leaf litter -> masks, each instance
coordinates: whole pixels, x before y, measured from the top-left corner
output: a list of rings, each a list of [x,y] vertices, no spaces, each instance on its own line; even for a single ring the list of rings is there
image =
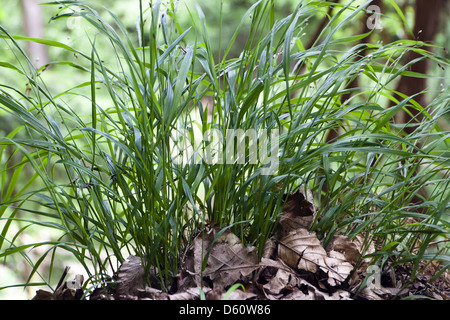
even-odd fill
[[[232,300],[379,300],[416,296],[429,297],[440,300],[450,300],[450,277],[447,271],[441,274],[434,286],[430,284],[435,262],[424,266],[425,272],[412,281],[396,281],[408,279],[408,271],[405,265],[397,267],[398,275],[391,270],[390,281],[374,277],[370,265],[370,259],[362,256],[374,253],[376,249],[372,243],[363,247],[365,240],[360,233],[353,240],[343,235],[335,235],[326,247],[310,229],[317,216],[317,209],[313,202],[310,190],[302,186],[295,192],[288,195],[279,223],[273,237],[269,238],[266,244],[262,258],[258,261],[256,247],[244,245],[239,238],[228,229],[209,228],[200,233],[193,241],[187,251],[176,279],[175,289],[170,293],[162,291],[157,278],[155,269],[150,268],[149,275],[146,279],[141,257],[131,255],[120,267],[114,277],[115,283],[114,287],[97,287],[88,298],[92,300],[217,300],[226,298]],[[54,293],[43,290],[36,291],[35,300],[77,300],[84,297],[82,288],[83,278],[78,275],[72,281],[64,281],[69,268],[66,268]],[[240,284],[239,288],[226,292],[235,284]]]

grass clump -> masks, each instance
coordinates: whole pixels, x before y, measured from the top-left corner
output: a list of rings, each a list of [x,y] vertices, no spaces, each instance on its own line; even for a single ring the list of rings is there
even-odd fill
[[[69,251],[85,268],[92,286],[109,281],[120,264],[131,254],[142,257],[146,273],[154,267],[163,289],[168,290],[178,273],[183,254],[193,238],[207,226],[231,229],[246,244],[256,246],[260,256],[280,217],[287,194],[306,184],[312,189],[320,216],[312,227],[326,243],[338,232],[353,237],[363,233],[368,242],[375,241],[378,249],[373,255],[375,263],[381,265],[393,257],[396,263],[414,261],[416,273],[419,261],[427,259],[449,262],[444,245],[436,253],[426,250],[432,242],[448,238],[449,135],[437,123],[449,111],[448,92],[440,93],[428,107],[417,104],[413,96],[397,101],[390,86],[399,76],[409,73],[399,58],[411,49],[444,65],[449,62],[428,53],[425,43],[410,41],[387,44],[360,43],[368,34],[336,38],[336,33],[364,11],[364,6],[334,4],[337,9],[313,47],[305,49],[301,36],[309,18],[322,10],[322,1],[302,1],[289,16],[275,21],[275,1],[259,0],[249,8],[227,46],[214,55],[202,9],[188,10],[193,24],[184,30],[177,22],[177,8],[182,3],[154,1],[147,8],[142,1],[135,33],[131,34],[111,11],[107,13],[109,22],[91,6],[77,1],[57,1],[61,8],[53,22],[77,16],[95,30],[95,35],[89,38],[91,51],[83,52],[53,40],[33,39],[10,35],[2,26],[0,35],[16,55],[18,64],[2,63],[1,67],[12,69],[29,83],[30,91],[25,93],[4,83],[0,84],[0,103],[3,110],[23,124],[0,141],[0,148],[13,150],[2,162],[0,258],[19,253],[32,265],[31,279],[49,253],[54,262],[56,249]],[[86,81],[66,91],[55,93],[41,81],[41,70],[35,70],[19,44],[18,40],[32,40],[76,54],[76,62],[57,63],[86,73]],[[57,240],[23,244],[16,243],[19,236],[33,226],[55,229],[61,234]],[[409,135],[403,129],[414,125],[394,123],[394,114],[416,108],[426,119]],[[227,56],[244,24],[250,24],[248,39],[239,56]],[[19,190],[12,190],[23,174],[24,167],[33,170],[32,178]],[[36,262],[28,258],[27,249],[41,246],[47,248]],[[338,127],[341,133],[334,141],[326,141],[327,132]],[[25,227],[11,233],[11,226],[20,221]],[[357,77],[361,79],[359,88],[347,87]],[[114,61],[103,58],[104,50],[113,53]],[[82,109],[68,103],[70,99],[84,105]],[[350,93],[352,98],[342,101],[342,97]],[[391,108],[386,101],[395,101]],[[51,284],[42,276],[43,283]]]

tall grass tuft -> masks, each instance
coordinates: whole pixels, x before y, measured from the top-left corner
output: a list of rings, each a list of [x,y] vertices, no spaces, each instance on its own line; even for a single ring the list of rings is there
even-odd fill
[[[429,106],[421,106],[410,96],[397,101],[391,86],[401,75],[424,76],[410,73],[400,58],[410,49],[445,66],[449,62],[428,52],[426,44],[415,41],[404,41],[387,44],[359,43],[369,34],[353,35],[344,38],[336,36],[340,29],[364,12],[366,6],[344,5],[314,1],[301,1],[291,14],[280,20],[275,20],[275,0],[259,0],[249,8],[228,44],[216,55],[208,34],[205,15],[200,7],[188,9],[192,25],[184,30],[177,20],[179,1],[152,1],[147,8],[142,0],[135,31],[131,34],[112,11],[101,15],[91,6],[79,1],[58,1],[53,3],[63,7],[53,19],[55,24],[76,16],[96,31],[88,38],[90,50],[85,52],[57,41],[13,36],[0,25],[0,36],[16,55],[17,65],[1,61],[1,67],[13,70],[29,84],[31,91],[26,93],[5,83],[0,84],[0,108],[23,125],[0,140],[0,149],[12,148],[14,157],[2,157],[0,258],[21,254],[32,266],[29,282],[49,253],[53,262],[58,248],[70,252],[86,270],[91,285],[108,282],[121,263],[131,254],[141,257],[146,271],[155,273],[162,288],[168,291],[177,274],[185,251],[191,240],[207,226],[230,229],[247,244],[256,246],[260,256],[280,217],[286,195],[304,185],[311,187],[320,214],[312,227],[326,243],[336,234],[364,235],[367,244],[375,241],[377,249],[373,262],[383,266],[389,258],[397,263],[414,262],[413,278],[419,271],[419,262],[426,259],[442,261],[448,268],[449,258],[443,241],[436,252],[429,251],[430,244],[449,237],[449,133],[440,129],[439,122],[449,111],[449,93],[441,92]],[[54,63],[86,73],[86,81],[66,91],[55,93],[41,79],[42,69],[36,71],[19,44],[20,40],[35,41],[76,55],[78,60]],[[302,38],[308,19],[321,11],[325,5],[335,5],[336,11],[312,48],[304,49]],[[18,244],[17,238],[33,226],[55,229],[60,235],[57,240]],[[409,108],[419,109],[425,120],[409,135],[403,129],[413,124],[394,123],[394,115]],[[242,28],[248,23],[250,27],[246,43],[238,57],[228,56]],[[28,248],[46,247],[38,261],[30,261]],[[325,136],[338,125],[341,133],[333,142],[327,142]],[[360,88],[347,88],[355,77],[360,79]],[[30,179],[18,190],[11,192],[20,179]],[[82,109],[70,104],[71,99],[82,102]],[[24,167],[33,172],[31,178],[24,177]],[[113,53],[114,61],[104,58],[104,52]],[[19,222],[26,226],[18,230],[11,227]],[[415,195],[423,200],[417,203],[411,202]],[[392,107],[386,106],[386,100],[395,102]],[[245,152],[236,158],[240,146]],[[42,276],[43,283],[50,285],[50,281]],[[341,101],[350,92],[351,99]]]

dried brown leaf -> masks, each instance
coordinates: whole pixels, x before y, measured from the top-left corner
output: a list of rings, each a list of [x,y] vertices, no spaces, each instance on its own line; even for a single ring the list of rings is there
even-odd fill
[[[322,271],[328,274],[328,283],[332,286],[336,286],[346,280],[349,275],[353,269],[353,267],[346,259],[344,255],[336,251],[331,251],[328,256],[324,261],[327,266],[321,266]]]
[[[264,248],[262,257],[264,258],[271,259],[275,259],[278,253],[277,252],[277,246],[276,239],[275,239],[271,237],[267,240]]]
[[[258,298],[258,297],[257,293],[251,291],[245,290],[247,291],[243,291],[239,289],[238,289],[234,291],[227,297],[227,300],[253,300]],[[224,295],[222,295],[221,299],[224,299]]]
[[[68,281],[64,281],[69,271],[70,267],[66,267],[64,270],[62,275],[54,292],[53,293],[43,290],[37,290],[36,295],[31,300],[80,300],[83,296],[84,292],[82,288],[84,277],[81,275],[76,275],[74,279]]]
[[[321,298],[317,299],[320,300],[352,300],[349,292],[342,290],[338,290],[331,294],[330,294],[322,292],[317,292],[316,290],[316,296]]]
[[[316,236],[314,232],[309,232],[308,230],[301,228],[292,231],[279,241],[278,252],[281,259],[288,265],[293,268],[314,273],[317,272],[318,265],[324,265],[323,261],[327,255],[325,250]]]
[[[268,282],[259,286],[269,300],[345,300],[350,299],[350,294],[347,292],[342,290],[338,290],[333,293],[323,292],[306,280],[301,277],[281,260],[272,260],[263,258],[260,263],[262,269],[258,278],[262,281],[266,280]],[[264,268],[268,268],[276,270],[269,278],[264,278]]]
[[[267,294],[275,295],[279,295],[285,291],[293,291],[297,284],[297,280],[294,273],[282,269],[278,269],[276,273],[270,281],[262,286]]]
[[[210,293],[213,289],[206,287],[191,287],[193,288],[189,288],[185,291],[176,293],[168,296],[169,301],[170,300],[200,300],[200,295],[202,290],[205,295]]]
[[[53,300],[53,297],[52,292],[51,292],[44,290],[40,289],[36,291],[36,295],[31,299],[33,300]]]
[[[145,289],[137,289],[137,295],[139,299],[143,299],[160,300],[168,300],[168,294],[159,289],[152,288],[148,286],[145,286]]]
[[[306,290],[305,292],[301,290],[298,289],[294,291],[285,296],[281,297],[280,300],[324,300],[322,299],[318,299],[316,295],[315,294],[316,290],[315,289],[311,290]]]
[[[292,231],[279,242],[278,251],[280,257],[286,264],[295,269],[308,272],[315,273],[319,271],[324,272],[328,277],[328,285],[335,286],[344,281],[350,274],[353,268],[351,264],[345,260],[344,256],[338,252],[332,250],[329,256],[314,233],[310,232],[305,229],[298,229]]]
[[[336,251],[342,253],[347,261],[353,265],[355,265],[360,257],[360,252],[357,245],[346,236],[342,235],[338,235],[333,237],[326,249],[327,252]]]
[[[146,284],[145,274],[141,259],[138,257],[131,255],[127,259],[119,268],[117,273],[117,277],[116,284],[117,282],[116,293],[117,296],[134,296],[138,294],[138,289],[145,290]]]
[[[317,212],[317,208],[314,203],[312,194],[309,188],[302,185],[297,191],[287,196],[287,199],[282,211],[283,212],[279,223],[279,238],[283,237],[291,231],[301,228],[304,228],[309,230],[315,218]]]
[[[206,300],[253,300],[258,299],[258,295],[256,291],[251,287],[250,288],[246,288],[244,292],[241,288],[239,288],[231,292],[227,292],[222,288],[213,288],[215,289],[209,291],[205,294],[206,298]]]
[[[189,284],[194,284],[199,287],[202,282],[201,276],[205,277],[209,277],[215,287],[227,287],[233,284],[237,281],[247,282],[252,272],[258,268],[258,262],[256,248],[244,246],[238,237],[228,230],[224,231],[221,235],[217,236],[219,231],[215,229],[211,230],[195,238],[191,247],[188,252],[187,257],[183,265],[183,274],[181,287],[185,287]],[[209,250],[207,263],[205,268],[202,273],[202,263]]]

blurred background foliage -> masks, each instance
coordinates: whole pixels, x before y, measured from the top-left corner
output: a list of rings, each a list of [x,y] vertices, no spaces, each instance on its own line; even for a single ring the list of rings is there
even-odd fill
[[[450,27],[448,22],[450,2],[442,0],[425,1],[421,0],[380,1],[373,1],[381,7],[382,28],[374,31],[371,35],[371,41],[387,43],[403,39],[426,36],[425,41],[431,41],[438,45],[435,49],[437,54],[448,58]],[[15,0],[11,1],[1,0],[0,13],[0,24],[12,34],[50,39],[67,44],[83,52],[90,52],[91,45],[86,36],[96,32],[80,19],[54,19],[58,13],[58,5],[39,6],[46,1],[34,0]],[[245,0],[187,0],[178,4],[178,20],[183,31],[192,21],[189,15],[195,12],[195,3],[200,6],[205,14],[209,35],[215,51],[215,60],[219,62],[220,50],[227,46],[242,16],[255,1]],[[84,83],[90,80],[90,72],[82,72],[78,69],[56,64],[59,60],[82,64],[77,55],[54,47],[47,47],[36,56],[35,50],[23,43],[29,54],[34,60],[36,67],[41,68],[42,78],[52,92],[57,93],[65,91],[74,83]],[[121,20],[131,35],[136,35],[137,41],[136,23],[139,13],[139,1],[102,0],[89,2],[98,5],[99,15],[106,8],[116,14]],[[0,261],[0,287],[13,283],[26,283],[31,267],[18,257],[8,259],[7,263]],[[430,88],[428,100],[437,93],[448,89],[450,70],[442,70],[442,66],[434,62],[421,71],[437,76],[428,80],[423,89]],[[321,15],[311,16],[301,36],[305,47],[310,47],[319,35],[323,24],[334,11],[324,6]],[[0,75],[0,83],[6,83],[25,93],[28,87],[25,78],[18,78],[16,72],[2,68]],[[9,298],[29,298],[34,295],[36,289],[29,287],[25,289],[20,287],[0,291],[0,299]],[[287,16],[299,2],[295,0],[276,0],[276,20]],[[367,32],[365,19],[347,25],[339,31],[341,37]],[[16,124],[0,109],[0,135],[5,136],[15,129]],[[0,55],[2,61],[14,64],[16,56],[6,42],[0,41]],[[89,101],[74,95],[73,98],[66,97],[66,102],[75,109],[79,108],[82,118],[84,108],[90,108]],[[232,51],[228,54],[228,59],[238,55],[247,40],[244,26],[236,41]],[[430,32],[426,29],[417,31],[416,16],[419,9],[429,26]],[[63,259],[58,259],[52,269],[56,279],[68,262]],[[37,226],[33,232],[26,235],[49,239],[52,235]],[[22,175],[21,180],[17,180],[15,188],[20,188],[29,181],[23,181],[26,175]],[[104,50],[101,55],[108,65],[108,50]],[[11,156],[6,148],[1,160]],[[89,95],[89,86],[78,90]],[[445,130],[449,130],[449,122],[440,124]],[[30,243],[29,239],[18,239],[17,243]],[[98,89],[97,101],[102,99],[102,90]],[[18,230],[23,227],[18,223],[14,228]],[[72,266],[72,273],[76,273],[76,266]],[[424,4],[431,10],[421,8]],[[405,16],[400,15],[397,10],[401,10]],[[220,21],[220,9],[222,13],[222,21]],[[110,60],[114,60],[113,51]],[[5,191],[8,186],[1,186]],[[47,63],[51,63],[48,67],[44,67]],[[107,19],[108,15],[102,15]]]
[[[61,42],[74,47],[83,52],[89,52],[90,42],[85,37],[95,31],[79,18],[56,20],[52,19],[58,14],[58,5],[39,6],[39,3],[47,3],[41,0],[17,0],[8,2],[7,6],[0,6],[0,22],[11,34],[41,37]],[[429,7],[435,6],[435,10],[426,11],[421,14],[430,26],[431,33],[426,35],[428,39],[423,39],[426,31],[422,30],[417,36],[412,35],[415,23],[416,6],[427,1],[405,0],[396,1],[386,0],[377,0],[372,3],[381,9],[381,28],[377,28],[371,35],[371,42],[387,43],[410,38],[434,43],[438,46],[436,54],[448,57],[450,26],[447,22],[450,10],[450,2],[442,0],[431,1]],[[219,50],[227,46],[243,14],[256,1],[244,0],[185,0],[178,3],[178,20],[183,31],[190,23],[190,14],[195,14],[195,5],[199,5],[205,14],[209,36],[215,52],[215,58],[219,58]],[[103,0],[89,2],[98,5],[99,15],[106,8],[116,14],[127,28],[128,32],[137,39],[136,22],[138,17],[139,1],[130,1]],[[69,84],[88,79],[89,73],[80,73],[76,69],[51,64],[42,74],[43,81],[51,84],[50,91],[59,92],[67,89]],[[339,8],[331,9],[325,5],[322,10],[323,14],[311,16],[302,36],[306,48],[311,47],[320,33],[321,28]],[[56,47],[45,47],[47,57],[34,56],[28,49],[28,54],[34,58],[38,67],[48,62],[65,61],[79,62],[78,57]],[[435,87],[440,91],[448,86],[450,70],[443,70],[435,63],[428,66],[429,74],[434,74],[440,78],[427,84],[429,88]],[[344,26],[336,38],[367,32],[366,18]],[[286,17],[299,2],[295,0],[276,0],[276,20]],[[246,32],[250,26],[250,22],[242,28],[228,57],[232,58],[239,54],[247,39]],[[24,91],[28,85],[6,70],[1,70],[0,79]],[[1,43],[0,48],[3,61],[12,62],[16,59],[5,43]],[[31,30],[27,30],[26,15],[27,10],[35,11],[37,6],[41,11],[30,17],[35,20]],[[347,3],[347,0],[333,0],[338,3]],[[398,15],[397,10],[401,10],[405,16]],[[220,10],[222,10],[222,21],[220,21]],[[107,58],[107,51],[101,55]],[[365,2],[358,0],[355,4]],[[445,82],[440,81],[443,77]]]

